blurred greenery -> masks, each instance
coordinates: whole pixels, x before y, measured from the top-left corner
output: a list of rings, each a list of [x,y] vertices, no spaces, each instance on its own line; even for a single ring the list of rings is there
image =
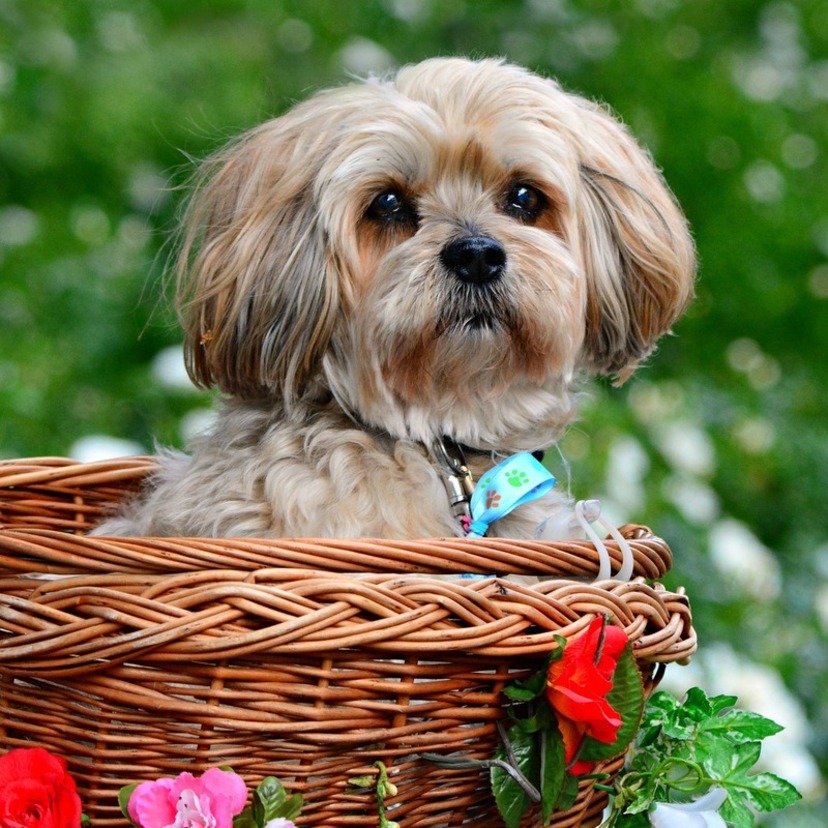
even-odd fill
[[[181,444],[191,411],[208,407],[210,397],[165,382],[156,357],[181,339],[162,287],[163,250],[192,160],[319,87],[435,54],[501,55],[558,78],[569,88],[609,103],[651,149],[693,224],[701,259],[698,300],[653,360],[621,389],[599,386],[553,464],[579,497],[600,496],[617,519],[646,522],[669,540],[677,558],[670,581],[688,587],[703,650],[724,642],[745,662],[773,668],[807,716],[807,748],[828,771],[828,696],[825,692],[828,612],[828,421],[828,186],[828,0],[363,0],[69,0],[0,0],[0,457],[67,454],[78,439],[94,433],[129,439],[149,450],[154,442]],[[828,810],[813,785],[808,800],[766,824],[814,828],[828,824]]]

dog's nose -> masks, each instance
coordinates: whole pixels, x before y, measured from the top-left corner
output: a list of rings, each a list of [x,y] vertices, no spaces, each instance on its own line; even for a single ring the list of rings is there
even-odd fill
[[[463,281],[479,285],[495,280],[501,275],[506,263],[506,253],[502,245],[491,237],[481,236],[468,236],[456,239],[445,246],[441,253],[441,259],[445,267]]]

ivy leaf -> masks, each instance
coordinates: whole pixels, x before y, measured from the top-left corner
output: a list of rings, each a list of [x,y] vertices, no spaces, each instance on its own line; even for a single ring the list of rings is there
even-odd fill
[[[717,739],[725,738],[735,743],[758,741],[784,730],[782,726],[773,721],[753,712],[741,710],[732,710],[724,714],[699,724],[700,735],[704,734]]]
[[[507,828],[518,828],[521,818],[530,805],[529,796],[509,774],[501,768],[493,766],[490,773],[492,791],[499,811]],[[529,780],[537,780],[539,771],[539,758],[535,733],[529,733],[517,726],[513,726],[508,732],[508,737],[518,770]],[[509,757],[504,746],[499,744],[496,755],[499,760],[509,763]]]
[[[673,715],[675,710],[679,705],[679,701],[671,694],[664,691],[658,691],[651,695],[646,705],[643,718],[638,736],[638,745],[644,747],[650,745],[660,734],[666,721]]]
[[[743,798],[729,792],[727,798],[718,810],[718,814],[723,818],[729,828],[753,828],[755,823],[753,813],[747,806]]]
[[[738,696],[726,695],[717,695],[709,699],[713,715],[718,714],[727,709],[734,707],[738,700]]]
[[[700,687],[692,687],[687,692],[685,696],[684,702],[680,705],[680,709],[683,715],[687,720],[699,722],[704,721],[714,715],[713,705],[705,692]]]
[[[579,754],[580,759],[593,762],[612,758],[620,754],[630,745],[639,729],[645,702],[642,678],[633,655],[631,646],[628,644],[619,658],[613,676],[613,687],[606,697],[610,705],[618,712],[622,719],[622,723],[612,744],[602,743],[590,738],[585,739]]]
[[[703,762],[705,769],[728,793],[728,813],[732,813],[734,824],[739,828],[742,824],[753,825],[752,816],[749,806],[761,811],[767,812],[784,808],[801,799],[801,795],[792,784],[771,773],[749,773],[758,760],[761,752],[761,745],[758,741],[733,745],[728,752],[719,748],[715,753],[705,756]],[[750,814],[751,821],[746,823],[744,813]]]
[[[752,775],[750,779],[752,783],[746,794],[752,805],[762,812],[768,812],[785,808],[803,798],[798,790],[789,782],[771,773],[766,772]]]
[[[612,812],[605,825],[615,828],[644,828],[645,813],[653,801],[685,800],[688,794],[687,781],[697,785],[696,794],[715,786],[723,788],[727,795],[718,812],[730,828],[754,828],[754,812],[780,810],[798,801],[802,797],[792,784],[770,773],[751,773],[762,752],[760,740],[782,730],[778,724],[757,714],[732,707],[738,699],[734,696],[722,695],[708,698],[702,690],[693,687],[682,703],[663,691],[653,694],[646,707],[636,750],[630,752],[626,769],[616,780],[616,794],[612,801]]]

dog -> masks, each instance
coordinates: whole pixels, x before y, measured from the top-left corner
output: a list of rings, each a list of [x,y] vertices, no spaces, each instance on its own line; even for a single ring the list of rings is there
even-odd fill
[[[577,414],[581,385],[592,375],[627,378],[680,316],[694,295],[695,251],[686,220],[650,156],[604,107],[564,90],[557,83],[501,59],[434,58],[401,68],[396,74],[319,92],[282,115],[250,130],[202,164],[186,211],[175,266],[188,372],[198,386],[218,388],[223,395],[214,428],[191,445],[188,453],[162,452],[159,470],[143,491],[97,530],[99,534],[171,536],[288,536],[409,538],[464,535],[461,513],[470,483],[503,456],[544,450],[559,440]],[[573,508],[566,494],[553,490],[491,525],[490,536],[531,539],[545,518],[566,534]]]

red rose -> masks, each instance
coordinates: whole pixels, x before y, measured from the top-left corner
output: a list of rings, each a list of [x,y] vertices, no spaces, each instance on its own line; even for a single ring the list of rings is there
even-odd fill
[[[584,738],[589,737],[603,743],[612,744],[622,723],[620,715],[605,698],[613,686],[613,677],[618,661],[628,642],[627,634],[619,627],[607,624],[603,616],[597,616],[584,633],[566,644],[562,658],[550,664],[545,694],[556,713],[565,748],[565,760],[568,766],[575,757]],[[569,769],[576,775],[590,771],[591,764],[581,762]]]
[[[0,828],[79,828],[81,821],[81,804],[74,781],[67,773],[65,760],[51,754],[42,747],[11,750],[0,758]]]

